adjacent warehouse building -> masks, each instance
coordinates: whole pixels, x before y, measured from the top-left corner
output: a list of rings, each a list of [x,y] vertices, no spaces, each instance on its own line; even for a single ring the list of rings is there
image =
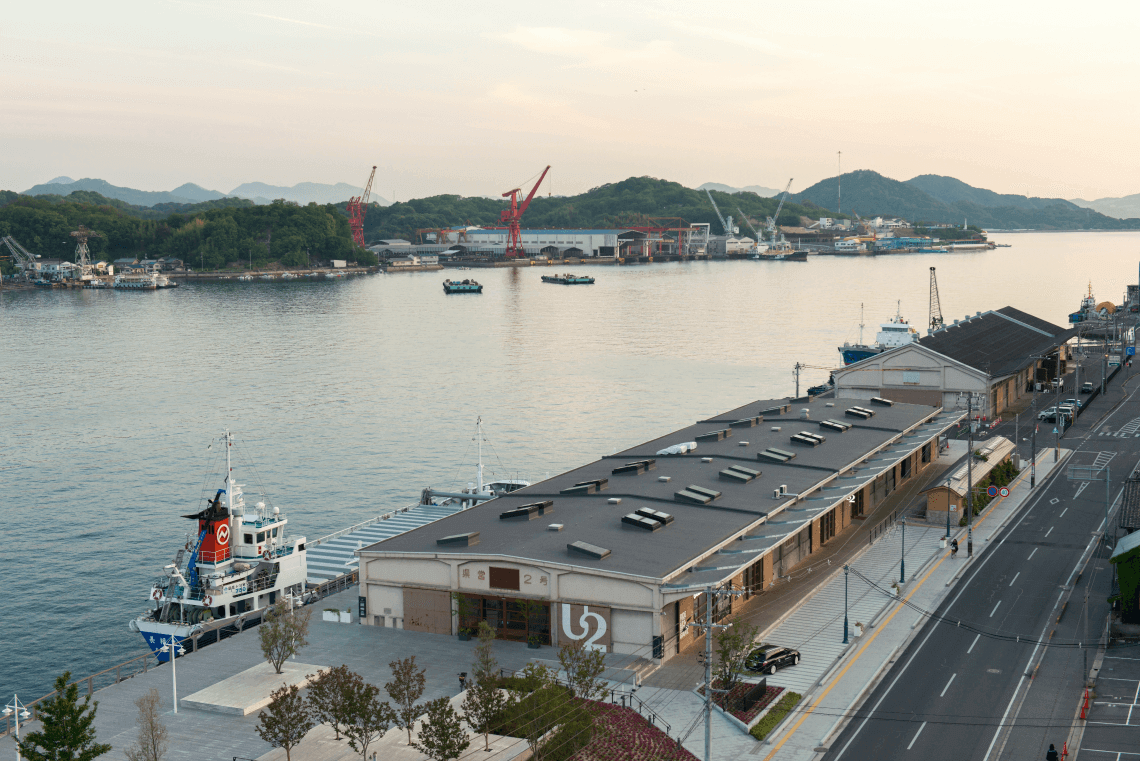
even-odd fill
[[[909,344],[878,354],[833,372],[837,396],[859,399],[881,396],[903,402],[934,405],[951,409],[957,406],[960,395],[970,392],[987,400],[978,414],[996,417],[1023,397],[1033,393],[1033,382],[1054,378],[1059,370],[1063,375],[1068,357],[1066,343],[1075,335],[1075,331],[1054,325],[1010,306],[956,321]]]
[[[930,405],[816,400],[791,404],[786,401],[757,401],[360,550],[362,620],[367,624],[452,635],[486,620],[502,638],[556,645],[576,641],[608,651],[661,660],[698,644],[698,629],[687,625],[704,607],[703,589],[743,588],[748,596],[760,594],[922,470],[937,456],[938,438],[963,415]],[[742,602],[714,594],[713,618],[723,620]]]

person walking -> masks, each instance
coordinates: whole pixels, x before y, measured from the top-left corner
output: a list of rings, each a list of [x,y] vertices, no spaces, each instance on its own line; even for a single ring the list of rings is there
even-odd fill
[[[1055,748],[1054,744],[1050,744],[1050,747],[1046,755],[1046,761],[1060,761],[1060,757],[1058,753]]]
[[[951,551],[952,559],[955,558],[958,551],[958,540],[954,539],[951,544]]]

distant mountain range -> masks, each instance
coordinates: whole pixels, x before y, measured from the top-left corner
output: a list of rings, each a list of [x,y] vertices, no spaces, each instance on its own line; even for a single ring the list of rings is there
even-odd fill
[[[936,175],[921,175],[904,182],[891,179],[869,169],[842,174],[842,212],[856,212],[862,216],[886,216],[899,217],[915,222],[970,224],[992,229],[1140,229],[1140,219],[1119,219],[1059,198],[1042,198],[1000,193],[972,186],[954,178]],[[826,209],[835,209],[838,204],[839,179],[832,176],[792,196],[800,204],[808,202]]]
[[[757,185],[751,185],[740,188],[718,183],[708,182],[699,186],[696,190],[708,190],[719,191],[732,194],[742,192],[752,192],[763,197],[772,197],[781,192],[780,190]]]
[[[334,185],[306,182],[290,187],[274,186],[258,182],[242,184],[228,194],[206,189],[192,183],[186,183],[170,191],[145,191],[113,185],[104,180],[88,178],[77,180],[62,176],[24,191],[24,195],[57,195],[64,196],[79,190],[95,192],[107,198],[120,200],[134,206],[152,207],[158,204],[192,204],[232,197],[249,199],[258,204],[267,204],[276,199],[282,199],[304,205],[313,202],[320,204],[339,203],[361,193],[361,188],[344,183],[338,183]],[[378,196],[372,196],[371,200],[382,206],[390,205],[388,201]]]
[[[1083,199],[1072,199],[1072,203],[1083,208],[1088,208],[1108,216],[1122,219],[1140,217],[1140,194],[1134,194],[1122,197],[1109,197],[1097,199],[1093,201],[1087,201]]]

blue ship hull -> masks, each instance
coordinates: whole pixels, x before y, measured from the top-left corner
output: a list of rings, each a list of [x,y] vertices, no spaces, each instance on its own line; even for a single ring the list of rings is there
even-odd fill
[[[841,349],[844,365],[850,365],[876,355],[881,352],[870,351],[861,349]]]

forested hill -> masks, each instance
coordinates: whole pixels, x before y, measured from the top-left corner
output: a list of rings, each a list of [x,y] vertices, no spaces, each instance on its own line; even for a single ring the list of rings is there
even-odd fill
[[[722,233],[723,229],[704,191],[687,188],[678,183],[647,177],[635,177],[595,188],[576,196],[548,197],[537,195],[523,217],[523,228],[614,228],[651,225],[650,217],[681,218],[686,223],[709,223],[716,234]],[[416,242],[416,230],[464,225],[497,226],[501,212],[506,206],[505,199],[469,198],[453,195],[441,195],[369,208],[365,220],[365,240],[401,238]],[[749,216],[757,227],[776,210],[778,200],[747,192],[733,194],[711,191],[724,216],[732,216],[742,235],[755,236],[740,215],[737,207]],[[801,215],[813,218],[835,215],[811,203],[789,203],[784,204],[779,224],[799,225]],[[674,226],[672,222],[662,222],[662,226]]]
[[[1076,229],[1107,230],[1140,228],[1140,219],[1117,219],[1083,208],[1063,199],[1051,199],[1002,194],[971,186],[954,178],[932,175],[921,175],[903,183],[869,170],[860,170],[842,175],[842,207],[866,217],[882,215],[903,218],[913,222],[960,223],[966,218],[970,224],[993,229]],[[839,190],[839,178],[832,177],[815,184],[792,198],[802,203],[835,204]]]
[[[81,203],[81,191],[62,199],[45,196],[31,197],[0,190],[0,237],[11,235],[33,254],[72,261],[76,244],[69,234],[81,224],[103,235],[88,241],[92,257],[107,260],[128,256],[155,258],[173,256],[183,259],[190,267],[215,269],[234,261],[261,268],[273,261],[292,268],[339,258],[367,263],[375,260],[369,253],[354,252],[347,217],[334,206],[300,206],[279,201],[258,207],[248,202],[216,208],[200,208],[228,203],[235,199],[221,199],[193,205],[197,210],[192,213],[161,213],[162,219],[146,219],[98,195],[104,203]]]

